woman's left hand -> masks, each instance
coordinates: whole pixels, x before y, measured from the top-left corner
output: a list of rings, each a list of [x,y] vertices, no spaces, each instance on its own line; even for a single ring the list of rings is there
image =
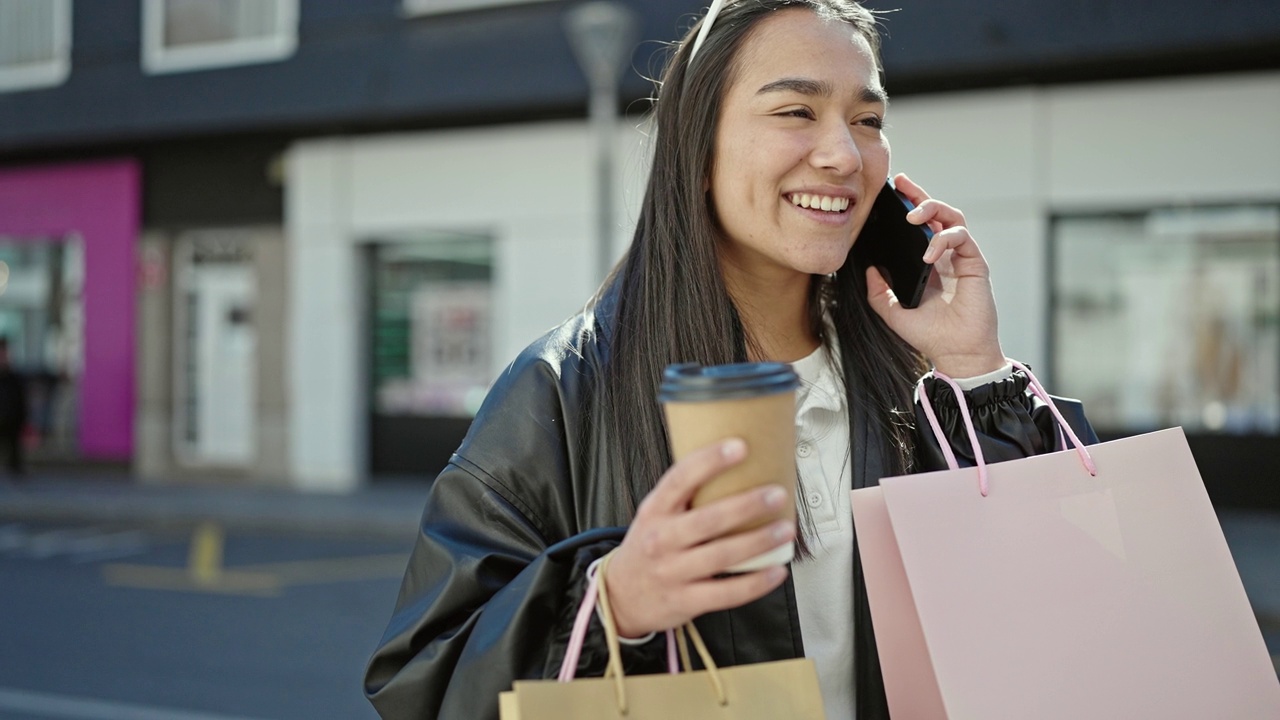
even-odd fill
[[[967,228],[964,215],[958,210],[933,198],[903,174],[894,177],[894,184],[917,208],[906,216],[914,225],[927,224],[935,234],[923,258],[935,266],[920,305],[914,309],[903,308],[877,269],[867,269],[868,299],[872,307],[892,330],[929,359],[937,370],[952,377],[971,377],[999,370],[1006,363],[998,338],[998,324],[988,265]]]

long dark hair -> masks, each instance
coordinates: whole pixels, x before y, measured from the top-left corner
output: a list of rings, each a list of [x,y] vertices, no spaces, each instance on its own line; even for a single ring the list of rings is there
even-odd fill
[[[653,113],[656,133],[652,168],[632,244],[601,292],[616,295],[616,322],[605,379],[604,418],[620,496],[630,498],[627,519],[671,463],[665,428],[656,395],[663,368],[676,361],[715,364],[745,361],[758,346],[745,328],[723,279],[717,253],[717,230],[706,187],[712,169],[715,133],[723,97],[735,78],[735,57],[754,26],[774,12],[790,8],[805,8],[828,20],[846,23],[867,40],[878,62],[879,35],[873,14],[851,0],[729,0],[690,67],[689,53],[701,23],[696,24],[676,46],[658,85]],[[847,261],[834,276],[813,276],[809,300],[809,319],[815,336],[838,345],[851,423],[854,408],[864,408],[887,473],[900,474],[909,471],[914,441],[910,409],[913,384],[924,369],[923,358],[886,326],[867,304],[865,277]],[[834,338],[825,330],[824,311],[834,329]]]

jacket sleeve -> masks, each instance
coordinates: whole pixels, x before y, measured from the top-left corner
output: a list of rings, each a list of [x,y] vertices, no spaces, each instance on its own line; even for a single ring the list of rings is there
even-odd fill
[[[497,720],[499,692],[510,690],[514,680],[555,677],[586,585],[586,567],[620,543],[626,528],[578,528],[573,509],[577,502],[565,432],[565,404],[553,370],[537,362],[513,366],[492,390],[460,450],[430,487],[417,538],[391,621],[365,672],[365,694],[385,719]],[[602,676],[608,656],[595,617],[578,665],[578,676]],[[631,671],[647,671],[666,646],[655,641],[624,653],[624,663]]]
[[[1023,372],[1018,371],[1006,379],[980,386],[964,394],[984,458],[988,464],[1066,449],[1055,418],[1046,404],[1026,391],[1030,381]],[[958,409],[956,397],[950,386],[930,375],[924,381],[921,391],[928,394],[944,434],[948,439],[958,462],[963,466],[973,466],[975,462],[970,440]],[[915,409],[917,433],[917,472],[947,469],[947,462],[918,402]],[[1054,403],[1082,442],[1089,444],[1097,443],[1098,439],[1084,414],[1081,404],[1076,400],[1054,397]]]

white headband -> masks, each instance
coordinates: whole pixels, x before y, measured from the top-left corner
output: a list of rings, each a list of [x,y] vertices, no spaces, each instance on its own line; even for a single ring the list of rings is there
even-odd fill
[[[710,31],[713,24],[724,4],[724,0],[713,0],[703,21],[690,53],[689,63],[691,64]]]

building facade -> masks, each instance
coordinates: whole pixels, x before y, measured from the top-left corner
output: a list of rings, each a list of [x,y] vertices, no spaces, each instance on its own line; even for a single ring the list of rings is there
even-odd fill
[[[586,121],[587,87],[564,32],[564,0],[186,2],[179,0],[20,1],[22,23],[48,29],[46,46],[8,51],[1,31],[0,130],[0,247],[27,248],[11,267],[84,267],[82,349],[41,352],[77,358],[75,453],[131,460],[142,476],[172,483],[208,475],[339,492],[382,477],[430,477],[458,442],[489,383],[526,343],[580,308],[597,286],[594,144]],[[1209,16],[1182,0],[1154,9],[1118,2],[957,4],[929,0],[883,15],[893,166],[964,211],[992,267],[1006,351],[1035,365],[1058,392],[1083,397],[1102,433],[1114,436],[1176,424],[1186,427],[1215,501],[1280,508],[1280,493],[1254,480],[1280,472],[1273,447],[1280,427],[1280,15],[1261,2],[1223,2]],[[689,0],[624,1],[638,16],[640,38],[621,86],[613,255],[621,254],[633,226],[648,158],[643,111],[662,48],[702,12]],[[23,222],[30,193],[61,194],[45,175],[107,184],[106,168],[134,184],[114,197],[133,219],[101,246],[68,202],[57,222]],[[31,302],[14,292],[12,316],[35,317]],[[73,347],[60,320],[58,340],[31,339],[42,347]],[[129,279],[99,286],[96,261],[107,271]],[[107,445],[88,418],[115,429]],[[109,311],[96,298],[129,294]],[[107,352],[106,335],[130,348]],[[11,306],[0,293],[0,322]]]

